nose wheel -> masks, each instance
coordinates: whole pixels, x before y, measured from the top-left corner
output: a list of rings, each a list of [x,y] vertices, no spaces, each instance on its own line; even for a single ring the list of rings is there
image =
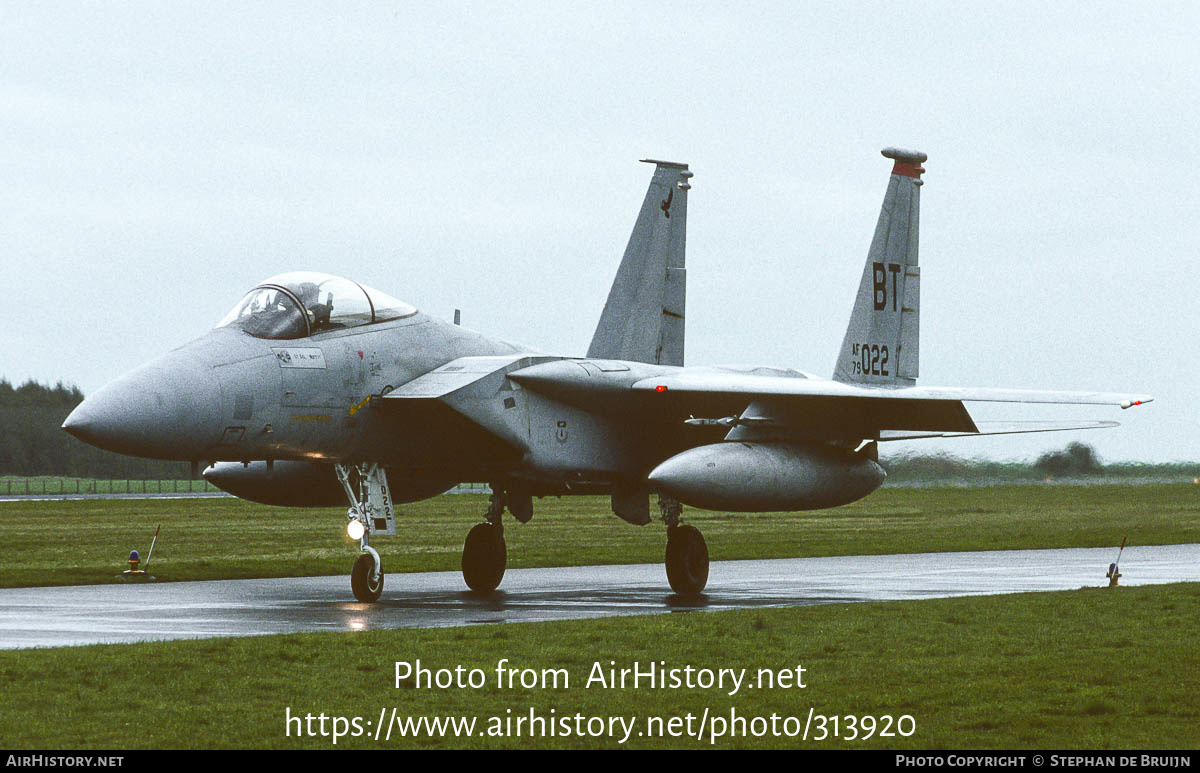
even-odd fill
[[[378,555],[372,552],[361,554],[354,564],[351,574],[351,584],[353,593],[358,602],[371,603],[376,601],[381,597],[384,580],[384,573],[378,567]]]

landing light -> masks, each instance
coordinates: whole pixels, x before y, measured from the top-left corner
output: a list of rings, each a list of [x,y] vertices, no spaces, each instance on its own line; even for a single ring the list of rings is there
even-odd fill
[[[358,519],[351,519],[347,526],[347,533],[350,538],[356,540],[360,540],[365,532],[364,526]]]

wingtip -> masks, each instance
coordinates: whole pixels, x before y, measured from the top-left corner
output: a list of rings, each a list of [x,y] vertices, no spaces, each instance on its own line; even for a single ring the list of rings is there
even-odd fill
[[[1121,402],[1120,407],[1124,410],[1136,406],[1152,402],[1155,398],[1147,396],[1134,398]]]

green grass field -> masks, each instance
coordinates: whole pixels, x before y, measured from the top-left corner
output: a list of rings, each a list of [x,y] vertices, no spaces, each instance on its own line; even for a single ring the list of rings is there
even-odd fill
[[[938,551],[1114,546],[1127,536],[1131,545],[1200,542],[1200,485],[1002,486],[983,488],[885,488],[857,503],[833,510],[780,514],[733,514],[687,510],[684,518],[702,528],[713,560]],[[0,587],[113,582],[132,548],[145,555],[157,523],[163,527],[149,570],[165,580],[327,575],[348,573],[358,548],[344,533],[344,510],[272,508],[229,498],[210,499],[41,501],[0,503]],[[645,527],[632,527],[612,515],[604,497],[535,500],[535,519],[524,525],[505,519],[510,568],[662,561],[666,532],[658,522]],[[486,508],[485,497],[460,493],[401,507],[399,537],[376,539],[387,572],[459,569],[462,539]]]
[[[747,747],[977,749],[1055,748],[1076,749],[1193,749],[1200,745],[1200,661],[1194,637],[1200,622],[1200,584],[884,603],[869,603],[445,629],[329,633],[0,652],[0,737],[9,748],[332,748],[331,737],[286,737],[285,711],[378,720],[381,709],[396,707],[398,716],[476,716],[476,735],[469,737],[342,737],[337,748],[489,747],[617,747],[614,738],[480,738],[491,717],[522,716],[534,708],[543,715],[636,718],[643,729],[647,717],[720,716],[807,718],[808,711],[842,718],[839,730],[847,736],[845,715],[910,715],[916,722],[912,736],[863,739],[717,738],[716,748]],[[666,661],[667,667],[804,669],[805,689],[743,689],[733,697],[717,689],[585,689],[592,663]],[[419,660],[428,668],[480,668],[488,678],[482,689],[419,689],[411,678],[396,687],[394,662]],[[494,670],[499,657],[522,669],[567,669],[569,688],[497,689]],[[710,739],[638,737],[635,730],[626,747],[710,748]]]

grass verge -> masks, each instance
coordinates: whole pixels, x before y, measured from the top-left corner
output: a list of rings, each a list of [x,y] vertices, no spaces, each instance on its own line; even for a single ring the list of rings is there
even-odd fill
[[[738,514],[687,510],[684,517],[703,530],[713,560],[944,551],[1115,546],[1126,534],[1131,545],[1200,542],[1200,486],[1172,485],[884,489],[859,502],[832,510],[794,513]],[[0,502],[0,587],[102,583],[114,581],[131,549],[138,549],[144,558],[157,523],[163,527],[149,570],[164,580],[186,580],[348,574],[358,548],[344,533],[344,510],[273,508],[230,498],[215,499]],[[638,529],[612,516],[607,498],[579,497],[535,501],[535,518],[525,526],[509,520],[505,533],[510,568],[595,564],[660,562],[665,548],[665,531],[658,523]],[[376,539],[387,572],[458,570],[462,540],[487,506],[484,496],[447,495],[400,508],[400,537]]]

